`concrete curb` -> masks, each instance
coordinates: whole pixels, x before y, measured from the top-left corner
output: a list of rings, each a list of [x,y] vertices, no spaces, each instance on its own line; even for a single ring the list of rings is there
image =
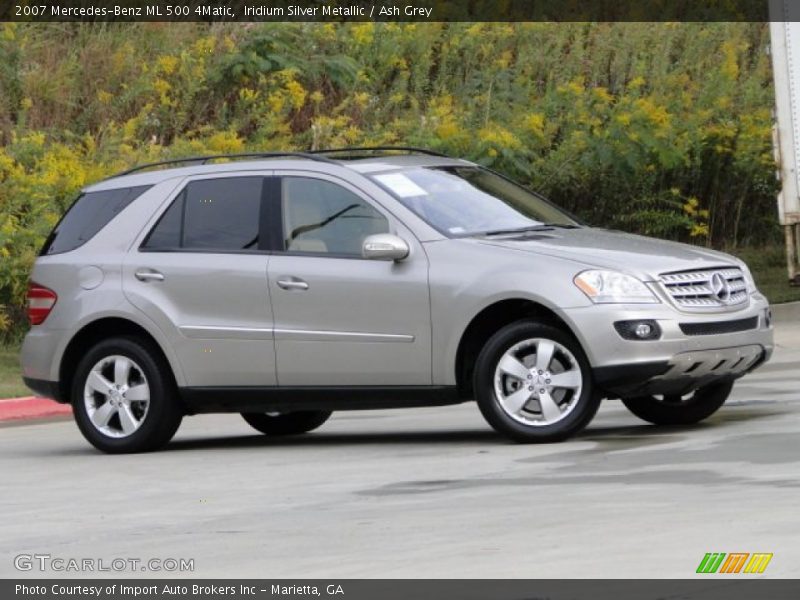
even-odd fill
[[[779,323],[800,323],[800,301],[792,302],[772,305],[771,308],[774,320]]]
[[[34,397],[17,398],[0,400],[0,422],[20,420],[29,420],[45,418],[51,418],[57,416],[67,416],[72,414],[71,406],[65,404],[61,404],[49,399]]]

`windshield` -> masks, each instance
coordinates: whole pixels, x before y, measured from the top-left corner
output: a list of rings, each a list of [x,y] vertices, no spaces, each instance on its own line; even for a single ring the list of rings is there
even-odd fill
[[[518,185],[488,170],[478,167],[436,167],[432,168],[418,168],[395,172],[372,175],[372,179],[434,228],[450,237],[498,233],[510,233],[538,227],[555,226],[576,227],[578,223],[549,202]]]

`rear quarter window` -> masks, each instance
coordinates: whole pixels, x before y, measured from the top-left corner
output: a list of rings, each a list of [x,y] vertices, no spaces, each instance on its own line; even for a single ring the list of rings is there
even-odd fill
[[[52,255],[71,251],[83,245],[108,224],[113,218],[133,201],[152,186],[138,186],[103,191],[82,193],[64,215],[48,237],[39,255]]]

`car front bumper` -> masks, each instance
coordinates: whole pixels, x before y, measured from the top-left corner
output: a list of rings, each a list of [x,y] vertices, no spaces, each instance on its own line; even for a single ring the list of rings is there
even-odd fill
[[[598,367],[593,370],[595,384],[612,396],[628,397],[657,394],[682,394],[711,383],[736,379],[755,369],[769,359],[771,351],[759,345],[745,346],[685,353],[676,355],[669,362],[653,362],[622,366]]]
[[[759,294],[752,294],[746,308],[729,312],[682,312],[666,304],[616,305],[600,305],[566,311],[565,317],[580,340],[592,367],[595,383],[608,397],[626,397],[651,394],[681,394],[710,383],[738,378],[760,366],[770,358],[774,345],[771,317],[766,299]],[[625,340],[613,325],[618,321],[653,320],[657,323],[661,333],[657,340]],[[754,325],[744,330],[728,332],[733,322],[747,322]],[[684,331],[692,331],[695,335],[689,335]]]

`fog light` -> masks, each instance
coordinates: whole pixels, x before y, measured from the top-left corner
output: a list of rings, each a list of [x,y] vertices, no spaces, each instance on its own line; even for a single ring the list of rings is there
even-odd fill
[[[614,323],[614,327],[621,337],[627,340],[640,341],[655,340],[661,338],[661,330],[656,320],[642,320],[620,321]]]
[[[772,320],[772,316],[771,309],[767,308],[764,313],[764,319],[765,327],[769,328],[771,325]]]

